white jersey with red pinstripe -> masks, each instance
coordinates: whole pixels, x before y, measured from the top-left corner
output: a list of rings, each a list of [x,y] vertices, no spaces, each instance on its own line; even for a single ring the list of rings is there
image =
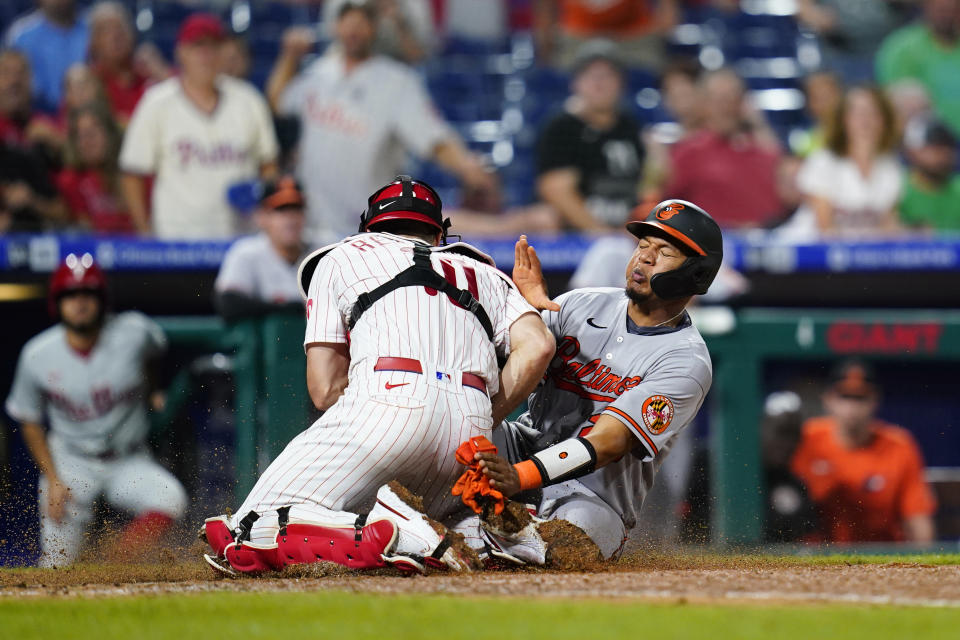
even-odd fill
[[[529,410],[518,422],[539,432],[533,449],[539,450],[563,440],[587,433],[600,415],[610,415],[633,431],[640,443],[632,453],[578,480],[619,514],[627,530],[635,526],[642,502],[677,434],[694,419],[712,382],[712,364],[704,341],[687,315],[678,327],[630,327],[627,311],[629,302],[622,288],[590,288],[574,290],[557,298],[560,312],[544,311],[542,317],[557,339],[558,349],[542,384],[530,398]]]
[[[394,478],[424,498],[425,511],[440,518],[457,507],[459,501],[448,492],[462,470],[453,453],[459,444],[474,435],[490,435],[492,424],[490,398],[498,389],[498,359],[510,355],[509,328],[520,316],[534,312],[506,276],[484,261],[484,255],[465,244],[432,248],[431,261],[435,270],[457,286],[474,294],[488,314],[493,330],[492,342],[474,313],[457,305],[444,294],[418,285],[398,289],[376,302],[348,332],[348,320],[358,296],[383,284],[413,264],[413,240],[385,233],[364,233],[325,249],[310,282],[307,304],[306,348],[315,343],[349,343],[350,362],[348,384],[343,395],[319,420],[293,440],[265,472],[235,516],[233,526],[252,509],[261,516],[251,532],[253,542],[271,543],[276,534],[276,508],[295,504],[291,515],[333,525],[352,525],[358,511],[370,505],[378,487]],[[374,370],[379,358],[401,358],[419,361],[422,373],[391,368]],[[488,392],[467,383],[464,374],[482,377]]]

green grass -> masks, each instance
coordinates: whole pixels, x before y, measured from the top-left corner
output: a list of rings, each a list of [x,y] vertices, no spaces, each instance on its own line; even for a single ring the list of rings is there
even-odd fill
[[[913,638],[957,638],[960,628],[960,609],[817,605],[704,606],[691,604],[654,604],[621,600],[494,599],[435,596],[399,596],[326,592],[302,593],[217,592],[213,593],[135,597],[75,599],[0,600],[0,628],[4,637],[19,640],[42,638],[149,640],[155,638],[257,639],[262,638],[414,639],[429,638],[482,640],[492,638],[608,639],[622,637],[667,640],[676,638],[809,640],[813,637],[874,640]]]

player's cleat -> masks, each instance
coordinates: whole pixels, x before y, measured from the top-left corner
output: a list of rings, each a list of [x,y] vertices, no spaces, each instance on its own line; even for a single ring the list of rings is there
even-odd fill
[[[231,568],[227,562],[209,554],[203,554],[203,559],[212,569],[220,574],[226,575],[230,577],[237,577],[239,574]]]
[[[481,520],[480,534],[486,545],[486,552],[490,557],[518,565],[530,564],[535,565],[544,565],[546,561],[547,545],[538,532],[537,526],[545,520],[534,518],[517,533],[509,533],[497,529],[485,521]]]
[[[383,560],[404,573],[425,573],[426,567],[464,572],[472,571],[470,559],[459,549],[452,534],[442,525],[411,506],[397,495],[389,483],[381,487],[377,494],[377,502],[369,514],[368,518],[387,518],[396,523],[398,531],[396,543],[384,553]]]
[[[199,539],[208,544],[214,552],[215,558],[224,558],[224,551],[227,545],[235,541],[234,535],[229,525],[229,520],[227,516],[222,515],[206,519],[198,534]]]

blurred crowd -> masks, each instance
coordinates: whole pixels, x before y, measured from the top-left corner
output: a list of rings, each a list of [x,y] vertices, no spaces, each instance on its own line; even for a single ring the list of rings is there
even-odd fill
[[[187,15],[179,26],[170,60],[139,30],[127,3],[107,0],[80,7],[76,0],[37,0],[35,9],[9,24],[0,56],[0,232],[72,229],[107,234],[136,234],[164,239],[230,238],[253,230],[262,181],[294,173],[305,189],[309,243],[332,241],[354,231],[366,194],[409,166],[409,155],[434,163],[457,179],[459,202],[451,202],[461,233],[501,235],[533,230],[612,231],[665,196],[686,199],[705,207],[726,230],[768,229],[787,240],[898,235],[914,231],[960,231],[960,191],[956,137],[960,129],[960,0],[799,0],[792,18],[817,46],[817,60],[799,59],[808,127],[773,128],[738,65],[725,66],[709,55],[685,58],[672,44],[691,15],[737,14],[748,5],[734,0],[686,1],[503,0],[480,3],[458,0],[317,0],[321,26],[306,24],[275,34],[280,46],[262,90],[249,81],[259,54],[243,34],[234,33],[216,16],[251,2],[231,0],[190,3],[210,12]],[[452,37],[479,42],[501,41],[518,33],[530,34],[537,68],[551,68],[569,81],[569,93],[533,124],[537,134],[530,202],[506,202],[502,189],[513,173],[472,148],[457,127],[445,120],[419,73]],[[627,80],[638,71],[651,74],[666,122],[643,122],[631,106]]]

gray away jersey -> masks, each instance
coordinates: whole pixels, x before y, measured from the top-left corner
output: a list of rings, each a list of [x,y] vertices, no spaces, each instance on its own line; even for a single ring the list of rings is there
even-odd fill
[[[574,290],[557,298],[560,312],[543,311],[543,318],[557,340],[557,351],[546,372],[543,383],[530,398],[530,409],[519,422],[538,431],[535,448],[539,450],[568,438],[586,435],[601,414],[610,415],[628,427],[641,443],[629,454],[580,480],[619,513],[628,529],[634,527],[645,495],[653,485],[654,476],[678,433],[694,419],[712,382],[712,366],[705,343],[687,316],[679,328],[641,328],[641,334],[628,332],[627,299],[622,288],[591,288]]]
[[[143,443],[148,432],[148,421],[145,397],[147,386],[145,363],[166,349],[166,338],[159,326],[142,314],[134,311],[107,317],[98,340],[90,353],[81,354],[68,345],[63,324],[57,324],[29,340],[21,351],[12,388],[6,403],[7,412],[18,421],[49,425],[51,435],[79,454],[96,455],[112,450],[123,452]]]

